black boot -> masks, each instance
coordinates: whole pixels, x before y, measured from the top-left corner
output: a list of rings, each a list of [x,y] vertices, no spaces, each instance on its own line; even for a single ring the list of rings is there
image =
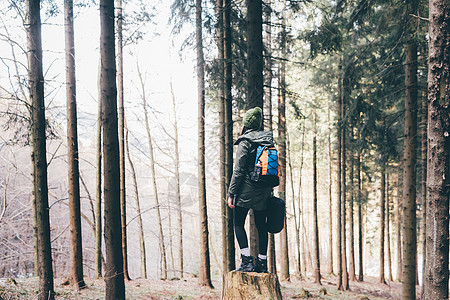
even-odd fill
[[[267,264],[267,259],[262,259],[258,257],[257,256],[255,263],[254,271],[260,273],[268,273]]]
[[[241,255],[241,263],[240,267],[235,271],[246,272],[253,272],[254,270],[253,258],[254,257],[250,256]]]

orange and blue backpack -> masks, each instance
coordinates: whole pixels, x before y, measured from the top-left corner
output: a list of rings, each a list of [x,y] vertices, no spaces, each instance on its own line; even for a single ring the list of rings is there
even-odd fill
[[[275,146],[263,146],[259,145],[256,150],[256,157],[253,170],[251,172],[250,177],[252,181],[259,182],[263,184],[268,186],[275,187],[279,185],[279,177],[281,174],[279,167],[278,156],[278,152]]]

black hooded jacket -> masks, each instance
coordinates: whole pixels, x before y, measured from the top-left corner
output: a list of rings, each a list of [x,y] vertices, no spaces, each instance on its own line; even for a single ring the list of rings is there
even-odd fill
[[[256,156],[256,149],[259,145],[268,146],[273,145],[273,134],[271,131],[253,130],[249,130],[238,138],[234,145],[238,145],[233,172],[228,191],[228,196],[235,199],[234,205],[242,207],[249,208],[256,210],[265,210],[267,206],[267,200],[270,196],[272,191],[272,187],[263,186],[259,183],[255,182],[250,179],[250,173],[253,169]]]

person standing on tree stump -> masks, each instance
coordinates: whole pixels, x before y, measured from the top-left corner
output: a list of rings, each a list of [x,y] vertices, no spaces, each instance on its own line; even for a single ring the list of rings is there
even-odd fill
[[[235,234],[240,248],[242,261],[240,267],[235,271],[250,272],[267,273],[267,256],[268,232],[266,223],[267,211],[267,201],[272,192],[272,187],[252,180],[250,174],[253,170],[256,157],[256,149],[260,146],[273,146],[273,133],[270,131],[263,131],[261,127],[262,123],[262,108],[256,107],[247,111],[244,117],[241,135],[234,144],[238,145],[233,172],[228,191],[228,206],[234,210],[234,224]],[[253,209],[254,213],[256,227],[258,232],[259,250],[259,255],[254,260],[250,253],[247,236],[244,226],[249,209]]]

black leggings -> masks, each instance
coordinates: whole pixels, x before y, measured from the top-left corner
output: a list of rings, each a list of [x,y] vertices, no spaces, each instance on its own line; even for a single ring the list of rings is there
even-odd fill
[[[237,206],[235,206],[234,211],[234,225],[235,233],[240,249],[247,248],[248,246],[248,242],[246,232],[244,226],[246,217],[249,210],[250,209]],[[258,211],[254,210],[254,216],[256,227],[258,232],[259,250],[259,254],[266,255],[267,253],[268,237],[268,233],[266,223],[266,218],[267,214],[265,210],[263,211]]]

